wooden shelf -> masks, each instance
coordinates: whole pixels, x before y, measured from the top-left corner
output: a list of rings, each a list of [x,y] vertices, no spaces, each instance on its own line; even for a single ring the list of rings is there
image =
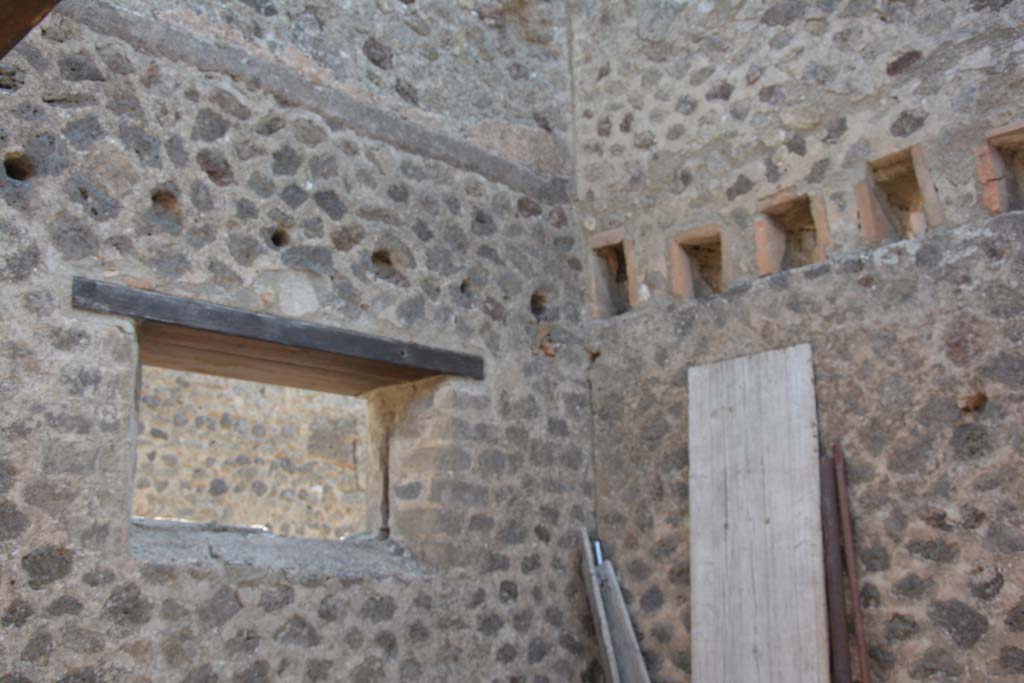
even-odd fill
[[[141,363],[148,365],[347,395],[359,395],[376,388],[443,375],[484,379],[484,365],[481,357],[259,313],[78,277],[73,280],[72,301],[75,308],[137,318]]]

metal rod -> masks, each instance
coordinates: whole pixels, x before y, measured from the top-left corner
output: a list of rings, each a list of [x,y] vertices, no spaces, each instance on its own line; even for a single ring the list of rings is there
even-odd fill
[[[599,540],[594,539],[593,542],[594,550],[595,564],[599,566],[603,563],[603,554],[601,544]]]
[[[859,584],[852,526],[846,477],[844,456],[838,443],[834,443],[833,452],[840,517],[842,525],[844,550],[853,616],[856,644],[856,652],[862,683],[870,683],[870,673],[867,648],[864,632],[863,618],[860,603]]]
[[[825,558],[825,571],[832,664],[832,683],[852,683],[849,635],[847,626],[846,603],[842,562],[842,553],[839,514],[837,501],[836,480],[833,457],[827,456],[820,459],[821,500]]]

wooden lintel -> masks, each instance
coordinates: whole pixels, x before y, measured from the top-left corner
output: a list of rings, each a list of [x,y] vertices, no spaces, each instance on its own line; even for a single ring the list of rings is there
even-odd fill
[[[0,60],[12,49],[37,25],[38,25],[61,0],[10,0],[0,3]]]
[[[139,321],[140,357],[145,364],[344,394],[357,395],[379,387],[442,375],[484,379],[484,369],[481,357],[284,318],[76,277],[73,283],[72,301],[75,308],[130,317]]]

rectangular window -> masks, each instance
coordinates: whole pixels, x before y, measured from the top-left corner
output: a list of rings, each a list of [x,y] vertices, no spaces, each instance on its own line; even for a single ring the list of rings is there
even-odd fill
[[[144,365],[142,372],[132,516],[258,529],[278,535],[325,539],[338,539],[378,529],[368,529],[368,506],[378,503],[379,486],[371,490],[365,401],[358,398]]]
[[[135,320],[139,389],[134,426],[136,453],[133,472],[125,472],[125,487],[131,487],[132,516],[127,535],[128,551],[139,560],[161,564],[236,564],[357,578],[391,575],[421,575],[423,567],[409,549],[424,554],[433,539],[413,524],[393,526],[392,501],[399,514],[413,496],[409,489],[392,499],[389,472],[393,468],[405,477],[418,440],[405,438],[436,424],[429,396],[447,377],[484,378],[482,357],[322,325],[76,277],[71,298],[76,308]],[[415,399],[426,403],[413,410]]]

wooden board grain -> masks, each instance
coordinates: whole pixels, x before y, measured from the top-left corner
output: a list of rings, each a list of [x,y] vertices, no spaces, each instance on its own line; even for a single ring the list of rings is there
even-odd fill
[[[277,316],[253,312],[76,277],[71,295],[76,308],[131,317],[139,321],[140,356],[143,364],[356,396],[376,388],[442,375],[484,378],[482,357],[359,333]]]
[[[701,683],[743,683],[778,682],[829,683],[829,658],[823,562],[817,425],[811,353],[809,344],[689,369],[690,521],[692,653],[693,681]]]
[[[12,49],[37,25],[41,22],[60,0],[5,0],[0,3],[0,60]]]

